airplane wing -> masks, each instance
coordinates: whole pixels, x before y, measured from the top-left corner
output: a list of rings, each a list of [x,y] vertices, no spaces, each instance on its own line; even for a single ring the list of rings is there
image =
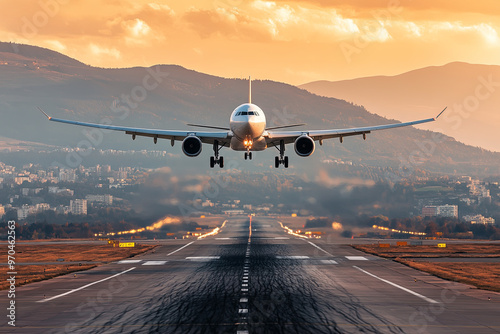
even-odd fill
[[[126,134],[131,135],[134,140],[136,136],[152,137],[156,143],[158,138],[163,139],[170,139],[172,142],[185,140],[184,139],[189,136],[196,136],[204,143],[213,144],[216,139],[220,146],[229,146],[232,135],[232,132],[228,131],[211,132],[209,131],[188,131],[168,130],[152,129],[128,127],[83,122],[68,120],[51,117],[40,108],[37,108],[51,121],[95,128],[107,130],[122,131]]]
[[[383,125],[340,129],[319,130],[299,131],[301,130],[293,131],[267,131],[266,139],[268,146],[278,146],[281,140],[283,140],[284,144],[293,143],[299,136],[306,135],[315,140],[321,141],[325,139],[336,138],[340,138],[341,142],[343,141],[343,137],[361,135],[366,139],[366,134],[370,133],[374,131],[408,126],[431,122],[432,122],[441,116],[446,109],[446,107],[437,117],[408,122],[402,123],[396,123]]]

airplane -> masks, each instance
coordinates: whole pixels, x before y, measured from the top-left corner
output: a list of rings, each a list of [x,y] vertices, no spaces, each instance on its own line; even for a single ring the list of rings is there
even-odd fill
[[[155,145],[159,139],[170,139],[172,147],[176,141],[182,141],[181,147],[184,154],[189,157],[197,157],[202,151],[202,144],[209,144],[213,146],[214,155],[210,157],[210,168],[218,164],[220,168],[224,168],[224,160],[219,151],[224,147],[228,147],[236,151],[245,151],[244,158],[252,160],[252,152],[259,151],[274,147],[279,151],[279,156],[275,156],[275,165],[277,169],[281,165],[288,169],[289,163],[288,156],[285,156],[285,145],[293,143],[296,154],[301,157],[309,157],[315,150],[315,144],[317,140],[321,146],[325,139],[338,138],[342,144],[344,137],[360,135],[366,140],[367,135],[373,131],[409,126],[435,121],[442,115],[446,108],[435,117],[410,122],[351,128],[318,130],[281,130],[287,128],[301,126],[306,124],[295,124],[271,127],[266,127],[266,118],[262,109],[252,103],[252,81],[249,77],[249,102],[236,107],[230,117],[229,128],[208,125],[186,124],[190,126],[219,130],[221,131],[187,131],[152,129],[128,127],[90,123],[62,119],[51,117],[43,109],[37,108],[51,121],[109,130],[122,131],[131,136],[134,141],[137,136],[152,137]]]

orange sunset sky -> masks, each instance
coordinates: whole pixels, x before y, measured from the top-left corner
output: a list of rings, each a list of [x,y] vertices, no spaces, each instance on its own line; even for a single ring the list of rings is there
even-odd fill
[[[226,0],[164,1],[144,0],[24,0],[8,3],[0,13],[0,40],[43,46],[66,54],[90,65],[105,67],[149,66],[156,64],[175,64],[206,73],[228,77],[246,77],[250,75],[258,79],[269,79],[295,84],[300,84],[319,79],[336,80],[381,74],[391,75],[430,65],[440,65],[454,61],[487,64],[500,64],[500,5],[498,0],[298,0],[294,1]]]

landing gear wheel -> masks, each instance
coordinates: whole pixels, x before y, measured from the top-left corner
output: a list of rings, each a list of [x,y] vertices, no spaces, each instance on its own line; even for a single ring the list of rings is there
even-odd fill
[[[223,157],[219,157],[219,150],[225,145],[219,146],[218,140],[215,140],[213,144],[214,155],[216,156],[210,156],[210,167],[212,168],[217,164],[221,167],[219,168],[223,168],[224,164],[224,162]]]
[[[279,158],[277,155],[275,158],[275,168],[279,168],[280,162]]]
[[[248,158],[248,154],[249,153],[245,152],[244,157],[245,160],[249,159]]]
[[[252,160],[252,152],[249,152],[248,154],[249,160]]]
[[[285,156],[284,159],[284,167],[287,168],[288,168],[288,164],[289,160],[288,162],[288,156]]]

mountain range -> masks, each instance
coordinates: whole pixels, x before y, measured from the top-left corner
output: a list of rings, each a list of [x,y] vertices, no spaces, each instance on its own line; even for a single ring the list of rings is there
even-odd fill
[[[425,117],[448,106],[442,122],[438,125],[441,132],[467,144],[484,148],[493,151],[500,152],[500,141],[497,136],[497,130],[500,126],[500,66],[494,65],[481,65],[455,62],[442,66],[436,66],[428,67],[393,76],[377,76],[332,82],[328,81],[317,81],[298,86],[318,95],[343,99],[363,106],[370,111],[382,116],[396,119]],[[433,125],[427,125],[420,128],[434,130],[438,129]]]
[[[91,122],[106,122],[116,125],[170,129],[186,129],[186,122],[218,126],[228,126],[230,112],[240,104],[247,102],[248,80],[223,78],[186,69],[177,65],[159,65],[148,68],[140,67],[115,69],[95,68],[51,50],[33,46],[7,43],[0,43],[0,130],[3,137],[47,145],[76,147],[89,140],[88,129],[50,122],[35,108],[39,106],[54,117]],[[286,147],[292,167],[287,172],[315,175],[322,169],[334,174],[338,161],[403,171],[416,169],[445,174],[500,175],[500,154],[460,143],[451,137],[431,131],[411,127],[368,134],[367,141],[357,137],[346,138],[342,144],[337,140],[328,140],[309,158],[298,157],[291,146]],[[269,126],[297,123],[308,123],[303,129],[322,129],[374,125],[394,122],[360,106],[337,98],[319,96],[292,85],[265,80],[258,80],[253,83],[253,102],[265,111]],[[205,146],[201,156],[193,159],[182,155],[179,143],[172,149],[169,142],[160,140],[155,146],[150,139],[142,138],[132,141],[130,137],[121,133],[104,133],[101,138],[93,138],[92,146],[97,149],[167,150],[172,153],[164,165],[188,172],[209,170],[208,156],[212,155],[211,147]],[[274,148],[254,155],[254,161],[243,161],[243,153],[224,149],[221,154],[227,159],[235,159],[242,170],[257,171],[273,169]],[[395,117],[399,122],[435,116],[443,105],[437,102],[423,112]],[[445,122],[439,121],[430,125],[428,129],[439,130]]]

